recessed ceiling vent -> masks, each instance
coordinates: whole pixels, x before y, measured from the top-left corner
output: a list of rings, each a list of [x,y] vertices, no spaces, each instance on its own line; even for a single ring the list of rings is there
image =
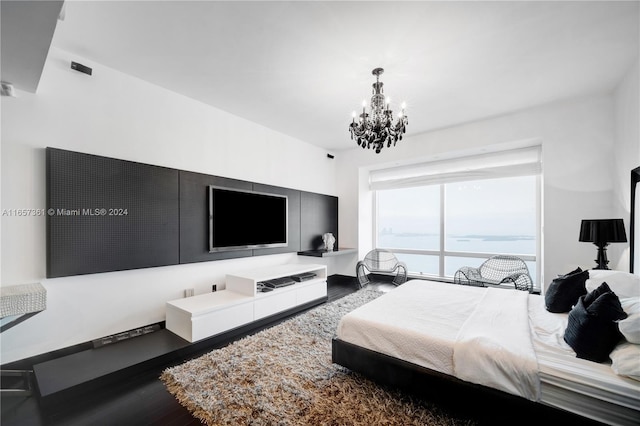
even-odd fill
[[[71,69],[90,75],[92,75],[92,68],[86,66],[72,61],[71,64]]]

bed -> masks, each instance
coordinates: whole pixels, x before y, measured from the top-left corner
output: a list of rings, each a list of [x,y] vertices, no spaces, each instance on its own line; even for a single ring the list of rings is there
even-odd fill
[[[432,380],[481,389],[485,392],[503,394],[511,398],[560,409],[607,424],[624,425],[638,424],[640,417],[640,382],[614,372],[610,363],[598,363],[577,358],[571,347],[564,342],[563,333],[567,326],[568,314],[554,314],[546,311],[544,297],[520,291],[466,286],[423,280],[412,280],[341,318],[333,343],[333,362],[384,383],[404,386],[423,387]]]

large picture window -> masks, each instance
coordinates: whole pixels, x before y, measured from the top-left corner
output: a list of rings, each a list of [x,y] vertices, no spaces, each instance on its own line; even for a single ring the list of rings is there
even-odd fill
[[[371,186],[374,191],[374,247],[392,251],[398,258],[406,263],[410,274],[416,276],[429,276],[450,279],[461,266],[478,266],[486,259],[495,254],[507,254],[519,256],[527,263],[536,289],[540,287],[538,280],[540,189],[539,168],[524,166],[520,168],[502,168],[502,173],[495,172],[499,167],[491,167],[492,173],[482,175],[480,179],[465,179],[465,177],[477,177],[479,173],[449,173],[445,172],[422,179],[414,166],[410,179],[406,175],[406,169],[401,173],[380,172],[373,177],[379,179]],[[465,167],[469,167],[469,159],[465,159]]]

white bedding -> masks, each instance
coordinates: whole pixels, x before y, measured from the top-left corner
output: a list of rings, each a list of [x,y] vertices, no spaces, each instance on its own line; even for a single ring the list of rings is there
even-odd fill
[[[537,359],[532,344],[528,313],[528,294],[520,291],[507,291],[495,288],[486,288],[477,303],[473,312],[464,323],[458,333],[453,349],[454,376],[466,381],[491,387],[535,401],[539,400],[540,387],[539,383]]]
[[[410,281],[344,316],[338,325],[337,336],[342,340],[453,376],[453,347],[458,332],[466,319],[471,315],[482,292],[482,288],[458,286],[459,290],[453,298],[450,285],[430,282],[428,286],[415,284]]]
[[[541,386],[540,402],[585,416],[608,424],[631,425],[640,425],[640,382],[614,373],[610,363],[597,363],[575,357],[575,353],[563,338],[568,320],[568,314],[552,314],[546,310],[543,297],[530,295],[529,314],[534,348],[538,361]]]
[[[488,289],[414,279],[344,316],[337,329],[337,337],[345,341],[456,377],[454,349],[460,331],[465,323],[473,314]],[[610,424],[637,424],[640,417],[640,382],[616,375],[608,364],[600,364],[577,358],[571,348],[564,342],[563,337],[568,318],[568,314],[552,314],[545,310],[543,297],[513,290],[491,289],[495,292],[517,293],[526,298],[531,340],[537,363],[537,378],[540,385],[537,400],[542,403],[577,413]],[[520,379],[503,373],[500,385],[480,383],[524,396],[522,390],[506,390]],[[479,325],[479,318],[475,317],[475,323]]]

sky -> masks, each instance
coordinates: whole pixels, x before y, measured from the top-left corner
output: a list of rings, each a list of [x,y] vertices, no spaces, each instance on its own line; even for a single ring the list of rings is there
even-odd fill
[[[446,209],[445,214],[448,235],[536,235],[536,176],[530,176],[445,184]],[[440,185],[432,186],[378,191],[376,195],[378,200],[378,230],[393,228],[393,233],[438,233],[440,220]]]

